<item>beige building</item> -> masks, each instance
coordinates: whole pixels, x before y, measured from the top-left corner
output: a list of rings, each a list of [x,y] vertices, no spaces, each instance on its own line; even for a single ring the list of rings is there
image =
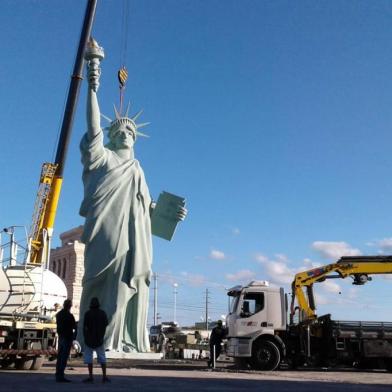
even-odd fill
[[[72,300],[73,304],[72,312],[77,320],[79,319],[80,302],[82,290],[82,280],[84,272],[84,245],[80,240],[82,234],[83,226],[79,226],[60,234],[61,246],[51,250],[49,269],[58,275],[64,282],[66,286],[68,294],[68,298]]]

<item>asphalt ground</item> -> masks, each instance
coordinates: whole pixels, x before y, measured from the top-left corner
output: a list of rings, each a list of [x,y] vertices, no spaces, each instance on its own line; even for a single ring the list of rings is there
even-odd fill
[[[242,371],[236,370],[226,363],[218,362],[215,370],[208,369],[204,361],[152,361],[112,360],[108,361],[108,372],[111,382],[107,384],[101,383],[101,372],[99,366],[95,364],[94,371],[95,378],[93,384],[87,384],[82,382],[87,376],[87,370],[81,361],[73,359],[66,370],[66,375],[71,383],[56,383],[54,376],[55,362],[48,362],[38,371],[0,370],[0,391],[39,391],[48,392],[75,391],[79,392],[90,391],[155,391],[170,392],[178,390],[178,392],[192,391],[257,391],[268,392],[272,391],[293,392],[353,392],[392,391],[392,373],[381,371],[364,371],[342,370],[338,371],[282,370],[272,372],[252,371]]]

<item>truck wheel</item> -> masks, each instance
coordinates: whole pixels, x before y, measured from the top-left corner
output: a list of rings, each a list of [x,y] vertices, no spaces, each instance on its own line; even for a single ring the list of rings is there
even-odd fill
[[[46,359],[42,356],[36,356],[33,360],[33,362],[31,366],[30,370],[39,370],[42,366],[45,360]]]
[[[273,342],[266,340],[257,342],[253,350],[252,357],[252,365],[255,369],[264,370],[275,370],[278,366],[280,362],[280,352],[277,346]]]
[[[24,358],[19,358],[16,360],[16,364],[15,366],[17,370],[30,370],[30,369],[33,364],[34,359],[30,357],[26,357]]]

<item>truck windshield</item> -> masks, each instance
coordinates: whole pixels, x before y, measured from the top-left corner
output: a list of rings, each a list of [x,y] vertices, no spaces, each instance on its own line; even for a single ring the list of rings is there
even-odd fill
[[[233,296],[231,296],[230,301],[230,313],[234,313],[236,310],[239,300],[240,296],[238,295],[240,294]]]

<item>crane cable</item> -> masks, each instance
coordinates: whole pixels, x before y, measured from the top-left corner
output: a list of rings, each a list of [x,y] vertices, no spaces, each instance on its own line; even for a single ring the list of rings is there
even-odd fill
[[[123,102],[125,86],[128,78],[128,72],[125,66],[126,54],[127,54],[128,36],[129,12],[130,7],[129,6],[129,0],[123,0],[122,14],[121,37],[120,62],[120,68],[118,72],[118,77],[120,93],[120,103],[119,112],[122,116]]]

